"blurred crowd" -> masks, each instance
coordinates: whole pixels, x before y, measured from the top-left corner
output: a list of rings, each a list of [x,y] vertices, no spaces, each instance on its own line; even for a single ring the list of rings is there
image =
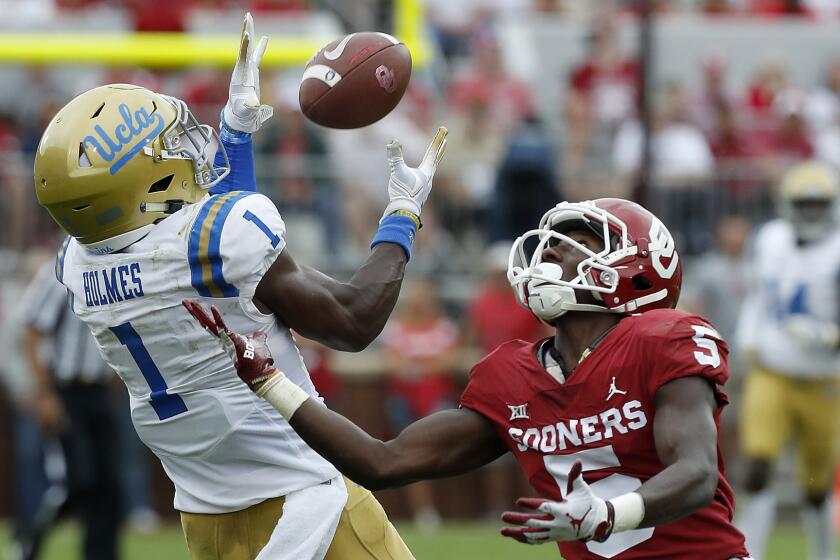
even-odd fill
[[[311,372],[326,399],[351,410],[341,394],[352,373],[387,373],[387,399],[381,415],[393,433],[414,419],[455,402],[470,363],[506,339],[542,337],[545,328],[515,302],[506,280],[507,250],[515,237],[536,226],[544,211],[561,200],[616,196],[638,197],[669,226],[687,263],[684,306],[707,315],[725,337],[733,336],[746,285],[744,249],[753,226],[774,216],[774,188],[783,171],[796,162],[815,158],[840,169],[840,52],[824,66],[822,78],[807,84],[793,81],[787,61],[772,52],[761,58],[745,88],[731,85],[728,54],[710,48],[698,63],[692,82],[666,81],[649,91],[651,177],[640,189],[640,173],[645,156],[640,107],[640,59],[637,51],[619,40],[619,27],[635,20],[641,1],[605,2],[580,22],[586,29],[583,54],[565,75],[544,76],[545,86],[564,91],[559,106],[546,107],[533,86],[505,65],[499,22],[510,12],[530,11],[561,19],[586,9],[586,2],[563,0],[426,0],[428,32],[439,55],[431,66],[417,71],[399,109],[378,123],[358,131],[330,131],[313,125],[302,116],[296,100],[301,68],[263,72],[263,101],[275,107],[274,117],[255,139],[258,188],[275,201],[287,224],[288,246],[298,259],[339,275],[362,261],[386,200],[385,144],[398,136],[409,159],[419,158],[437,124],[450,129],[448,149],[424,217],[402,302],[369,360],[359,365],[307,344],[303,351]],[[201,67],[165,71],[122,67],[80,69],[73,77],[52,67],[14,68],[13,88],[0,87],[0,275],[4,279],[0,320],[8,342],[21,330],[20,295],[40,264],[51,257],[61,238],[51,219],[35,202],[30,169],[41,133],[58,108],[80,91],[108,82],[131,82],[184,99],[201,121],[216,124],[227,97],[229,70]],[[60,18],[65,13],[96,10],[103,5],[124,12],[137,30],[174,31],[187,29],[186,16],[192,9],[252,10],[259,26],[261,13],[282,14],[332,8],[326,0],[26,0],[29,17]],[[654,3],[657,12],[690,11],[711,16],[739,15],[829,18],[840,16],[840,0],[662,0]],[[43,411],[31,404],[32,384],[27,378],[28,364],[2,364],[20,413],[35,419],[34,427],[49,431]],[[415,486],[407,500],[419,524],[435,528],[438,516],[429,487]],[[391,2],[359,1],[350,3],[368,8],[373,21],[388,21]],[[511,502],[504,492],[486,492],[488,512]],[[509,464],[494,465],[509,480]],[[500,484],[490,468],[487,484]]]
[[[264,72],[264,97],[277,108],[270,127],[256,138],[259,184],[296,227],[289,230],[300,252],[335,263],[354,262],[366,249],[384,193],[383,144],[397,135],[409,154],[418,154],[434,126],[445,123],[451,130],[450,148],[440,172],[418,255],[426,272],[456,268],[467,258],[475,258],[488,243],[512,238],[532,225],[546,207],[563,198],[584,199],[607,195],[632,196],[642,200],[672,228],[684,253],[694,256],[711,247],[717,214],[744,213],[755,223],[772,215],[772,189],[782,170],[793,162],[814,157],[840,167],[840,56],[825,61],[821,79],[803,84],[792,79],[788,60],[775,51],[758,57],[749,80],[736,88],[729,77],[729,55],[710,46],[697,62],[693,80],[659,79],[648,91],[651,172],[644,191],[639,191],[639,171],[645,158],[639,88],[641,67],[637,49],[620,40],[620,30],[635,21],[626,8],[595,11],[586,21],[582,53],[565,74],[549,77],[549,87],[561,93],[557,106],[547,107],[538,90],[505,64],[500,20],[512,5],[485,1],[460,3],[456,19],[448,2],[428,0],[429,32],[440,55],[431,66],[418,70],[402,103],[394,113],[373,126],[357,131],[330,131],[310,124],[300,113],[296,98],[301,68]],[[0,188],[3,192],[1,246],[20,251],[35,245],[52,245],[47,219],[33,209],[28,168],[43,128],[60,105],[79,91],[107,82],[136,83],[183,98],[203,121],[215,123],[226,98],[227,70],[202,67],[166,71],[118,67],[81,69],[72,77],[51,67],[17,68],[8,89],[0,93]],[[308,10],[306,2],[282,1],[222,2],[189,0],[174,5],[220,5],[258,10]],[[59,9],[90,9],[95,0],[57,1]],[[536,2],[532,10],[557,10],[563,19],[562,3]],[[144,10],[155,2],[137,2]]]
[[[94,9],[113,9],[125,11],[138,31],[185,31],[189,14],[193,10],[249,10],[255,13],[290,13],[334,8],[340,3],[333,0],[53,0],[3,0],[0,5],[7,4],[25,8],[23,16],[31,20],[41,19]],[[550,14],[565,14],[591,11],[593,3],[582,0],[463,0],[459,2],[447,2],[443,0],[421,0],[429,12],[436,27],[433,31],[441,38],[446,52],[451,52],[447,47],[458,47],[466,37],[487,21],[503,13],[518,13],[524,10]],[[655,13],[695,12],[710,16],[740,16],[773,17],[796,16],[817,19],[840,17],[840,3],[836,0],[651,0],[650,7]],[[387,12],[391,3],[380,0],[353,0],[343,3],[356,5],[359,10]],[[595,4],[612,4],[622,12],[639,13],[646,2],[639,0],[614,0]]]

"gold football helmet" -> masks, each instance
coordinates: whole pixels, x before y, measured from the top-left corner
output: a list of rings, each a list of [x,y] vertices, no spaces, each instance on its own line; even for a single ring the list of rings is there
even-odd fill
[[[125,84],[113,84],[95,88],[76,97],[56,114],[43,134],[35,158],[34,173],[37,198],[62,228],[89,250],[98,253],[106,253],[122,249],[145,236],[155,223],[187,204],[200,200],[209,188],[224,178],[230,171],[229,161],[217,133],[212,127],[198,123],[183,101],[137,86]],[[213,165],[217,150],[222,150],[224,165]]]
[[[800,241],[807,243],[819,240],[837,226],[838,201],[840,197],[840,181],[835,170],[826,164],[816,161],[808,161],[793,166],[783,177],[779,188],[780,214],[792,224]]]

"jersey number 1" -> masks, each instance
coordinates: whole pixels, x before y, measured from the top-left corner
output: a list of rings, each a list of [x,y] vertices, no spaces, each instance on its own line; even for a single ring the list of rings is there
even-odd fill
[[[150,403],[161,421],[187,411],[186,405],[180,395],[167,393],[168,387],[160,372],[152,359],[141,338],[129,322],[110,328],[122,345],[126,346],[128,350],[149,386],[151,390],[150,397]]]

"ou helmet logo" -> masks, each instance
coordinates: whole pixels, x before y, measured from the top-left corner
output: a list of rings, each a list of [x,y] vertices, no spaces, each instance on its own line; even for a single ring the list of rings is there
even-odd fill
[[[659,219],[654,217],[652,220],[649,233],[650,239],[649,249],[654,270],[664,279],[670,279],[675,272],[679,262],[679,257],[675,250],[675,244],[673,238]],[[670,259],[669,265],[665,266],[661,260],[664,259]]]

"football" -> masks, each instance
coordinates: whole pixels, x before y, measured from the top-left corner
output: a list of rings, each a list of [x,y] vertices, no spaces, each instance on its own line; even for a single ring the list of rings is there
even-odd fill
[[[299,104],[304,115],[314,122],[323,126],[340,129],[360,128],[372,124],[387,115],[400,101],[409,83],[411,72],[411,55],[406,45],[388,34],[376,32],[363,32],[351,34],[330,43],[315,53],[306,64],[299,90]]]

